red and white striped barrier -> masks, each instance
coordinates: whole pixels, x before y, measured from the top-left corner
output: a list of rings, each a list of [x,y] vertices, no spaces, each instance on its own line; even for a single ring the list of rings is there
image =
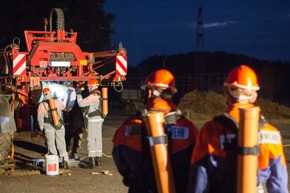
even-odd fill
[[[116,56],[116,75],[127,75],[127,56]]]
[[[14,54],[13,57],[13,75],[25,75],[26,73],[26,55],[24,54]]]

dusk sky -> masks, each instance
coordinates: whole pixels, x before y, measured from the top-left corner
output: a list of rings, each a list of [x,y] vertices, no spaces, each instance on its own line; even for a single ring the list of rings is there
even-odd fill
[[[271,1],[269,0],[246,0],[240,1],[218,0],[215,1],[209,0],[198,1],[194,0],[126,0],[122,1],[106,0],[105,6],[105,10],[116,15],[116,19],[113,24],[116,33],[113,35],[112,44],[118,46],[120,41],[128,51],[128,65],[136,65],[151,56],[158,55],[182,54],[196,51],[196,34],[197,14],[198,6],[201,5],[203,10],[204,36],[204,50],[212,52],[217,51],[223,51],[236,54],[242,54],[259,59],[274,61],[280,60],[285,61],[290,61],[290,1],[286,0]]]

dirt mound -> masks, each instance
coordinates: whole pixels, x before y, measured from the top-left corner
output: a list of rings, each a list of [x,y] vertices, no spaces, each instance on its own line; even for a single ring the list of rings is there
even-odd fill
[[[203,92],[199,92],[195,90],[184,95],[180,101],[178,107],[183,113],[189,119],[194,122],[199,122],[199,121],[203,122],[211,119],[215,116],[223,113],[223,112],[226,107],[225,98],[223,94],[219,94],[212,91]],[[266,119],[290,119],[290,108],[283,105],[280,105],[264,99],[259,99],[255,105],[260,106],[262,114],[264,115]]]

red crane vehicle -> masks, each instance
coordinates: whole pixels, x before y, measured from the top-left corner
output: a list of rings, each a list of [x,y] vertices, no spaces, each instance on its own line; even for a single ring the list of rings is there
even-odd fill
[[[97,79],[100,83],[100,87],[104,88],[113,87],[117,91],[121,91],[123,87],[122,81],[126,81],[127,67],[127,55],[117,51],[122,50],[126,50],[120,46],[117,50],[113,50],[98,52],[83,52],[77,44],[77,32],[69,31],[65,31],[64,16],[62,9],[58,8],[53,8],[50,13],[49,22],[46,18],[44,21],[44,31],[35,31],[25,30],[24,33],[26,44],[27,52],[20,52],[20,38],[14,38],[13,43],[5,47],[0,53],[0,122],[1,126],[0,131],[0,162],[5,161],[12,151],[13,145],[13,132],[17,130],[34,130],[36,118],[35,108],[43,99],[42,91],[44,87],[49,87],[56,97],[65,100],[68,109],[75,103],[75,91],[72,86],[73,81],[84,82],[90,79]],[[53,18],[56,18],[56,30],[52,29]],[[49,31],[47,29],[49,24]]]

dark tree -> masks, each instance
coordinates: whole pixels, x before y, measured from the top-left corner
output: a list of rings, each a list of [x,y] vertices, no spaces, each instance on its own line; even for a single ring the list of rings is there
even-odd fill
[[[23,32],[25,30],[44,30],[43,22],[45,17],[49,19],[50,11],[54,8],[60,8],[63,10],[65,18],[65,30],[72,30],[78,33],[78,37],[77,42],[83,51],[93,52],[94,51],[101,51],[110,49],[111,39],[111,35],[115,32],[111,27],[111,23],[114,21],[115,17],[112,13],[106,13],[103,8],[106,0],[51,0],[47,1],[39,0],[28,0],[24,1],[14,0],[2,0],[0,3],[0,16],[1,20],[0,31],[0,49],[12,43],[13,38],[19,37],[21,41],[21,48],[26,50]]]

